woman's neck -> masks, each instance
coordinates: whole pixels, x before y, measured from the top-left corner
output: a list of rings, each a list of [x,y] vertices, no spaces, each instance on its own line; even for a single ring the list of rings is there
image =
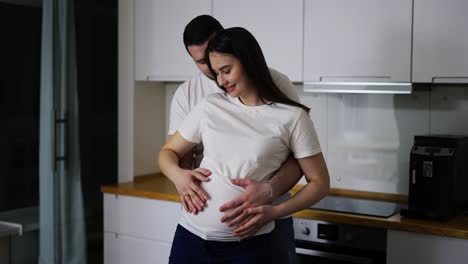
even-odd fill
[[[257,90],[252,86],[249,86],[249,89],[246,89],[246,90],[243,94],[239,95],[239,99],[244,105],[251,106],[257,106],[265,104],[261,99],[258,94]]]
[[[239,96],[239,100],[245,105],[250,106],[257,106],[265,104],[258,95],[254,94],[250,95],[244,96]]]

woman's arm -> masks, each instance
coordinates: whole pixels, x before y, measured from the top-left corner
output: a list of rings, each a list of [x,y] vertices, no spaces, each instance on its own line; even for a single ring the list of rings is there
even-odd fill
[[[208,198],[208,194],[200,187],[200,181],[209,181],[210,171],[202,168],[191,170],[184,169],[179,166],[179,162],[180,158],[189,151],[190,151],[195,144],[186,140],[177,132],[169,138],[168,142],[164,145],[159,153],[159,157],[158,158],[161,171],[174,183],[179,194],[184,208],[189,212],[196,214],[203,209],[205,203]]]
[[[321,200],[323,197],[327,195],[330,188],[330,184],[328,170],[322,153],[320,153],[309,157],[298,159],[299,164],[304,173],[305,176],[308,183],[300,190],[292,196],[289,200],[277,205],[275,209],[275,219],[286,216],[307,208]]]
[[[315,155],[298,159],[299,164],[308,182],[301,190],[296,193],[288,200],[280,204],[274,206],[268,205],[247,209],[244,211],[250,216],[240,224],[234,231],[234,235],[242,239],[247,238],[255,234],[256,231],[266,223],[275,219],[283,217],[307,208],[319,201],[328,193],[330,187],[328,170],[322,153],[320,153]]]

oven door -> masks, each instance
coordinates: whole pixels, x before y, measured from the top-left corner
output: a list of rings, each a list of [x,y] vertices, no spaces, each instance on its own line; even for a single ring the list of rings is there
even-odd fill
[[[304,263],[325,264],[331,263],[336,264],[347,264],[351,263],[358,264],[385,264],[386,260],[386,256],[385,252],[378,252],[344,247],[335,245],[305,241],[296,240],[296,247],[297,263],[300,264]]]

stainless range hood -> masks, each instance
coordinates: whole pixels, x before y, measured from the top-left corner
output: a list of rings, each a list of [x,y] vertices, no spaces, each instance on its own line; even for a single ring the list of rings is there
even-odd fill
[[[348,93],[381,94],[412,94],[412,83],[383,82],[304,82],[304,92],[321,93]]]

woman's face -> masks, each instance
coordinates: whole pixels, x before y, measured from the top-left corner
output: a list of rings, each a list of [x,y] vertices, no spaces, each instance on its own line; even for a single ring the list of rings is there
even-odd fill
[[[214,52],[210,52],[209,57],[211,65],[216,74],[216,80],[219,85],[224,87],[231,96],[234,97],[245,96],[254,91],[245,73],[242,65],[239,60],[235,57],[229,54]]]

